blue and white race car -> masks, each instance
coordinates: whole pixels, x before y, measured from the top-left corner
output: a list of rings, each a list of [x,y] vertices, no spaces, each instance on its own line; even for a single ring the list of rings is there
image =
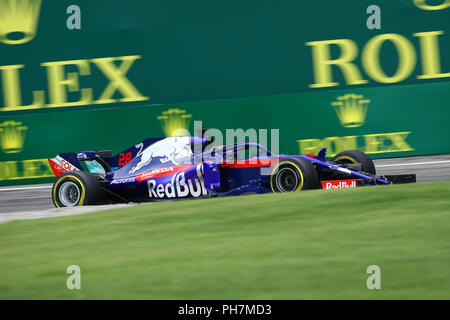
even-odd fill
[[[56,207],[67,207],[111,203],[141,202],[176,199],[238,195],[253,193],[289,192],[311,189],[321,189],[344,188],[371,185],[387,185],[395,183],[415,182],[415,175],[377,176],[373,162],[365,153],[355,150],[341,152],[330,160],[326,160],[326,149],[322,149],[317,155],[274,155],[262,145],[250,142],[213,147],[212,138],[192,137],[170,137],[166,138],[149,138],[113,156],[110,150],[61,153],[49,161],[57,180],[54,184],[52,192],[53,201]]]

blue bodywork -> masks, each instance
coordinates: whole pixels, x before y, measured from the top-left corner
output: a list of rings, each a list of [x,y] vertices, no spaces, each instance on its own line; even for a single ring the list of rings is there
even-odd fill
[[[197,137],[171,137],[167,138],[153,138],[147,139],[113,156],[106,156],[99,151],[88,151],[76,153],[61,153],[54,159],[48,159],[67,171],[86,170],[97,176],[106,194],[116,202],[137,201],[135,202],[188,198],[237,195],[248,193],[264,193],[273,192],[269,182],[272,171],[278,162],[286,158],[301,158],[311,163],[316,169],[321,180],[327,180],[332,175],[338,175],[345,179],[358,179],[358,185],[387,185],[392,183],[384,177],[370,174],[345,165],[326,160],[326,149],[322,149],[317,156],[305,155],[274,155],[262,145],[250,142],[217,147],[207,149],[207,140]],[[239,157],[239,153],[246,152],[252,148],[257,150],[255,155]],[[63,173],[63,169],[57,173],[54,169],[56,175]]]

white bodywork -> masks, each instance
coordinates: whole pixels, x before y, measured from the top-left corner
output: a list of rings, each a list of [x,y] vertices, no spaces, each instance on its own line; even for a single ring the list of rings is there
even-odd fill
[[[161,157],[161,163],[165,163],[170,161],[177,165],[179,164],[177,160],[191,156],[193,154],[191,149],[190,142],[190,137],[169,137],[153,144],[148,147],[139,155],[140,159],[136,166],[131,169],[129,173],[133,173],[140,169],[151,162],[153,158],[157,157]]]

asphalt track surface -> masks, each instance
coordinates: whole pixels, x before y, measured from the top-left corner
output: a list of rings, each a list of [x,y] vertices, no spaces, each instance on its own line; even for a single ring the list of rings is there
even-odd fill
[[[20,219],[29,219],[70,215],[128,206],[123,204],[117,205],[96,206],[58,209],[54,207],[51,198],[51,184],[41,184],[39,185],[16,186],[10,187],[0,187],[0,223]],[[450,180],[450,154],[444,154],[441,155],[395,158],[374,160],[376,168],[378,174],[382,175],[415,173],[418,182],[446,180]]]

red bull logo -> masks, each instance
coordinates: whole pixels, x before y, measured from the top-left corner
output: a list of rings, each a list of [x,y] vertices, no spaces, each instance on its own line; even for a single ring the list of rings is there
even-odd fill
[[[322,188],[325,189],[331,189],[350,188],[357,187],[357,181],[353,179],[354,180],[338,180],[326,181],[322,181]]]
[[[161,183],[157,183],[155,179],[148,180],[149,197],[157,199],[168,198],[196,197],[204,196],[207,195],[207,190],[205,186],[203,174],[203,164],[198,164],[196,170],[197,178],[186,178],[185,172],[183,171],[177,174],[172,177],[171,181],[165,184]]]

